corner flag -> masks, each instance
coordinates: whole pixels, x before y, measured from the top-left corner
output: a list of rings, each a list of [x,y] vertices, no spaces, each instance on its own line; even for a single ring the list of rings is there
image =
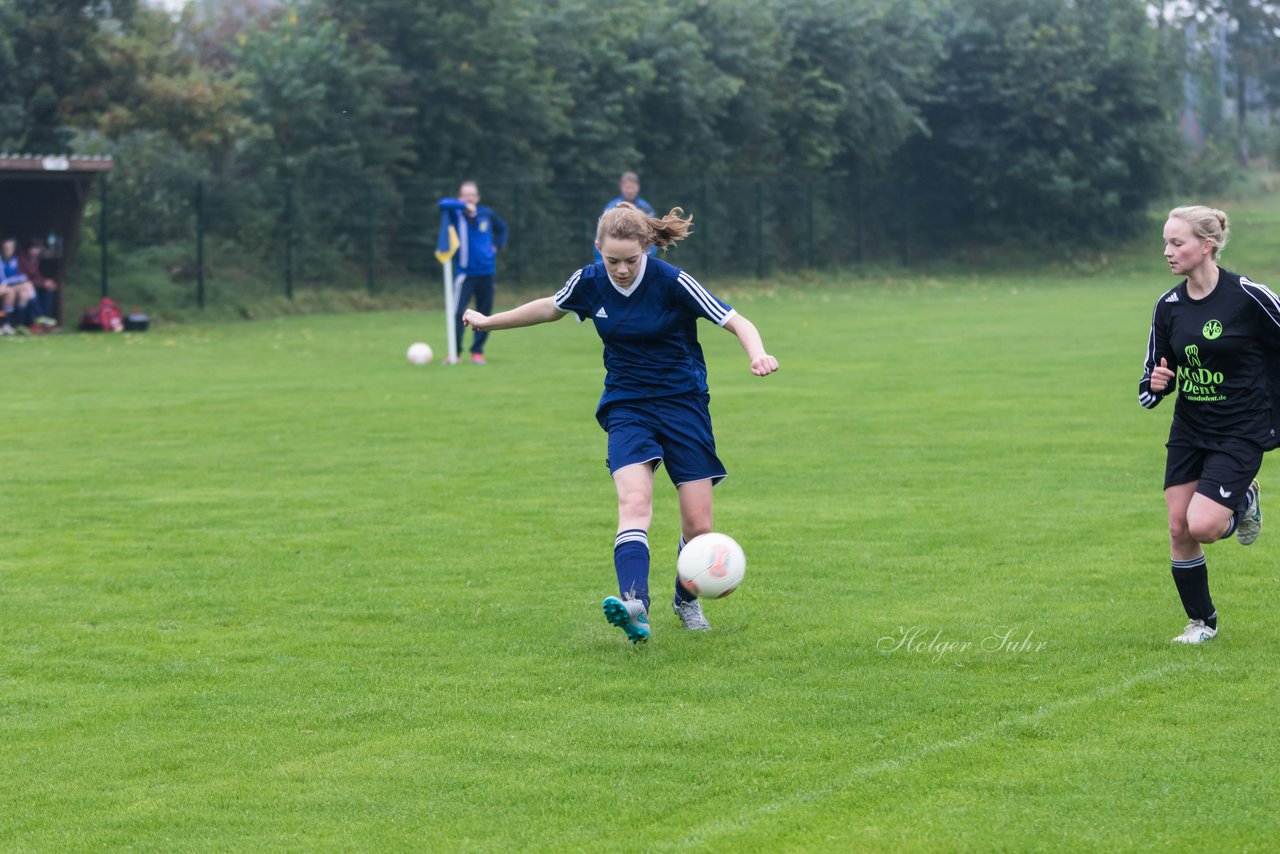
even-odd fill
[[[439,263],[446,264],[457,251],[460,245],[460,240],[456,229],[445,215],[442,220],[435,257]]]
[[[446,364],[456,363],[458,356],[458,348],[457,333],[455,328],[456,296],[453,280],[452,258],[460,246],[459,235],[449,216],[446,212],[442,217],[435,257],[442,266],[448,349]]]

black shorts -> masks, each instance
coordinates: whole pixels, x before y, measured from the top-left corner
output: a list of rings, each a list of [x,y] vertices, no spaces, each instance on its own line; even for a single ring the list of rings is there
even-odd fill
[[[1260,469],[1264,452],[1261,446],[1248,440],[1232,438],[1206,439],[1183,429],[1175,423],[1171,429],[1168,444],[1164,488],[1197,481],[1196,493],[1203,495],[1221,505],[1234,510],[1239,508],[1245,500],[1245,492]]]

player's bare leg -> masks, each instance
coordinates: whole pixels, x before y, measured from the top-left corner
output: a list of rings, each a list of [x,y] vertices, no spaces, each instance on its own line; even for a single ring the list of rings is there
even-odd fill
[[[682,484],[677,487],[680,505],[682,538],[681,547],[696,536],[713,531],[712,479],[707,479]],[[711,631],[711,626],[704,615],[699,600],[683,589],[677,577],[673,609],[685,628],[694,631]]]
[[[620,595],[605,597],[603,611],[609,623],[622,629],[633,643],[645,642],[651,634],[647,613],[649,557],[647,535],[652,519],[653,463],[647,462],[625,466],[614,473],[618,502],[618,530],[615,542],[614,557]]]

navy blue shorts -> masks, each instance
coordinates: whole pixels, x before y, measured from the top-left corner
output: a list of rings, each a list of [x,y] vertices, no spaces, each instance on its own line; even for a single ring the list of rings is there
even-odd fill
[[[611,473],[631,464],[650,463],[655,469],[665,463],[671,480],[675,485],[709,479],[715,484],[728,475],[716,452],[708,405],[710,396],[687,395],[657,398],[643,401],[613,403],[597,415],[608,436],[608,453],[606,464]]]

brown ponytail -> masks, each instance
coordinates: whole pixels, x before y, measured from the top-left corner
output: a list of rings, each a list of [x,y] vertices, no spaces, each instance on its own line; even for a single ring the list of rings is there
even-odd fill
[[[630,203],[621,202],[599,217],[596,240],[599,245],[607,238],[618,240],[637,240],[644,251],[652,245],[664,250],[689,235],[692,224],[692,217],[682,218],[683,210],[677,207],[670,210],[665,216],[658,218],[651,217]]]

